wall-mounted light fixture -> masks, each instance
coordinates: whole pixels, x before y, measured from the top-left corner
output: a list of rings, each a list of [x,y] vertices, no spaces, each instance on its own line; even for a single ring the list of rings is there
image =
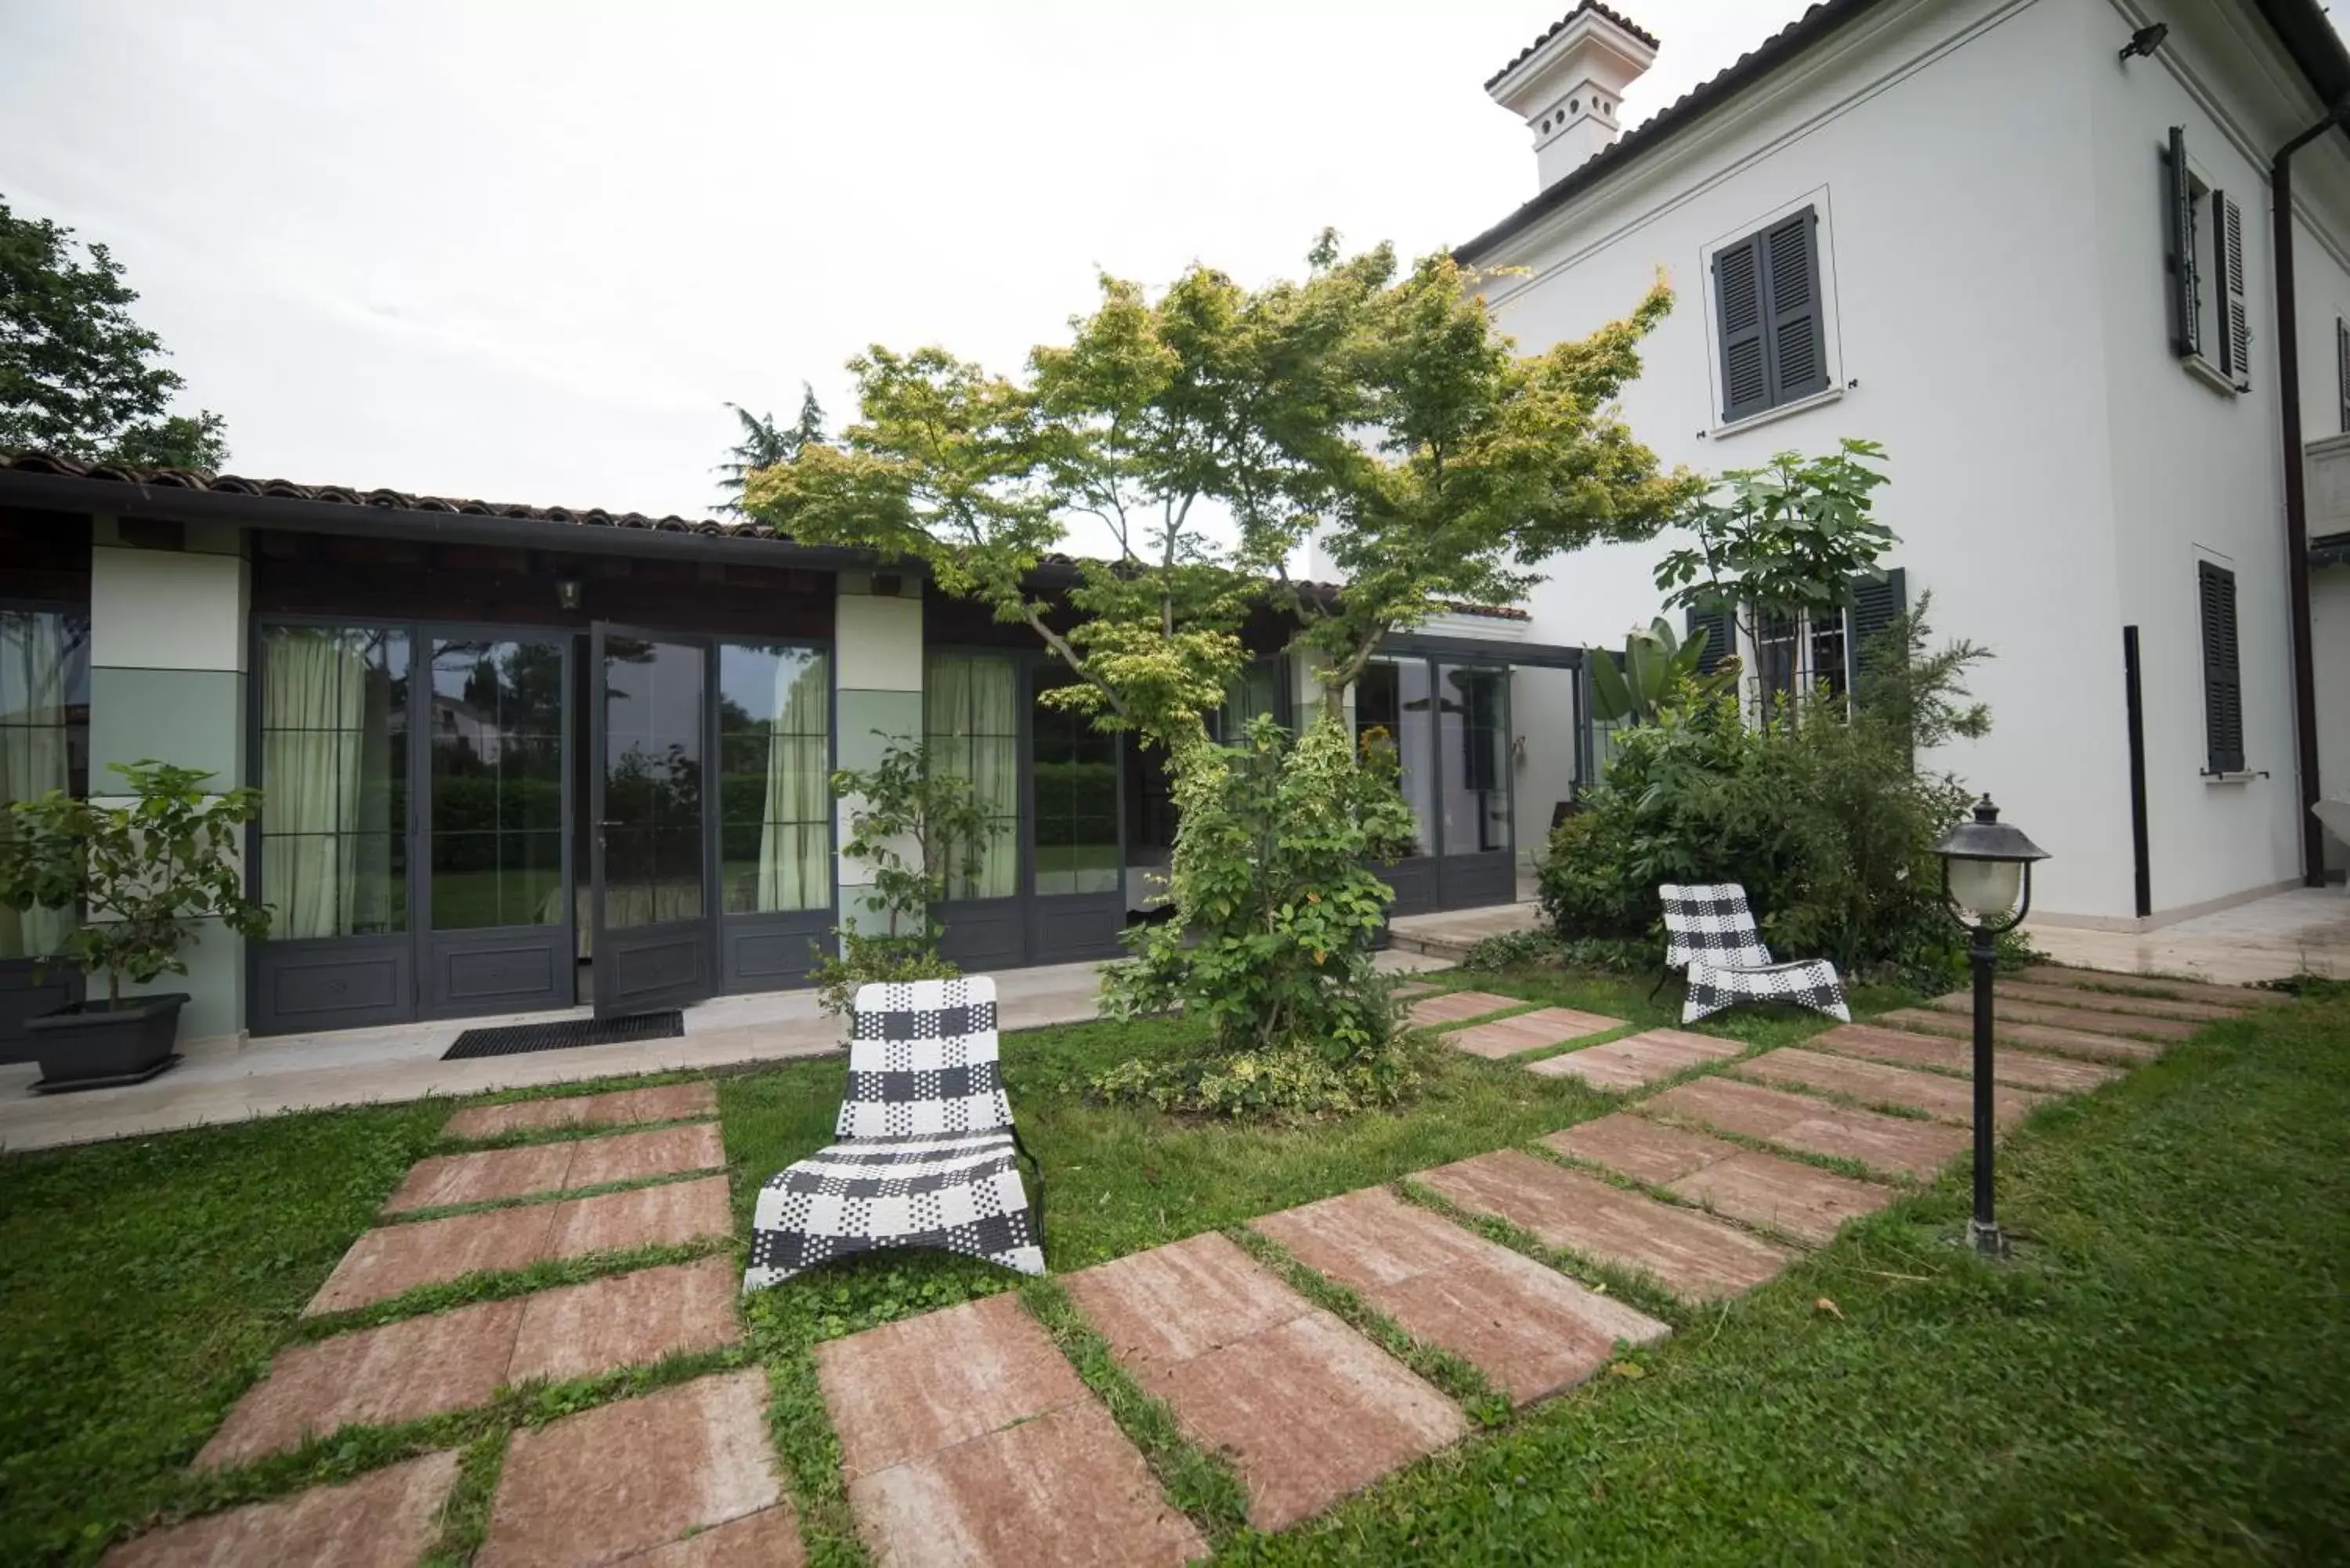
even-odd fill
[[[2128,44],[2120,50],[2118,57],[2123,63],[2135,56],[2150,58],[2167,38],[2168,29],[2167,24],[2158,22],[2140,28],[2134,32]]]
[[[556,581],[556,598],[559,607],[566,611],[577,611],[582,606],[582,582],[577,577],[562,577]]]

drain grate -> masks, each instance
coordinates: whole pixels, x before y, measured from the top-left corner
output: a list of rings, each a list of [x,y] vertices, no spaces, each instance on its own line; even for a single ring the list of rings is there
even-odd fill
[[[496,1056],[674,1037],[683,1034],[681,1011],[669,1010],[601,1019],[577,1019],[463,1031],[442,1056],[443,1061]]]

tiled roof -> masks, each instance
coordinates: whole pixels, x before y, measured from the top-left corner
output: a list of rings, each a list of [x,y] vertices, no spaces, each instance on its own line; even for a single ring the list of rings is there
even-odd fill
[[[28,452],[0,459],[0,470],[106,481],[130,485],[418,512],[535,520],[556,524],[774,539],[788,537],[764,524],[688,519],[672,514],[656,518],[636,512],[612,513],[604,509],[528,505],[435,496],[391,490],[301,484],[280,479],[261,479],[185,469],[142,468],[79,460],[45,452]]]
[[[1584,13],[1593,14],[1615,24],[1653,49],[1659,47],[1659,40],[1626,16],[1596,0],[1583,1],[1514,57],[1484,83],[1488,90],[1534,55],[1545,44]]]

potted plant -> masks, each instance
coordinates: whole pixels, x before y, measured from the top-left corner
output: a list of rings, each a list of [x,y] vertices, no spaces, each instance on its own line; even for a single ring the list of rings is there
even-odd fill
[[[203,787],[213,774],[150,760],[111,767],[126,780],[129,805],[104,805],[57,791],[10,806],[9,831],[0,835],[0,902],[20,910],[36,907],[78,911],[82,922],[64,941],[61,951],[94,982],[103,974],[106,992],[26,1023],[44,1076],[32,1086],[43,1092],[105,1086],[149,1079],[178,1061],[172,1050],[185,992],[123,997],[124,981],[143,984],[164,973],[188,973],[181,950],[196,939],[192,923],[212,918],[248,939],[266,934],[269,910],[246,898],[235,851],[239,829],[260,813],[261,792],[243,787],[209,798]]]

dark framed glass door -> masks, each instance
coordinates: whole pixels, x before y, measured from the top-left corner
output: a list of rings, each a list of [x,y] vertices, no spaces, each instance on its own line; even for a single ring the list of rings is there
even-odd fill
[[[711,647],[705,642],[598,624],[592,632],[589,679],[591,721],[592,989],[598,1017],[691,1004],[716,992],[712,801],[705,786],[710,753]]]
[[[91,618],[86,607],[0,603],[0,836],[9,832],[7,807],[60,789],[78,798],[88,795]],[[41,961],[57,953],[78,922],[75,910],[35,909],[20,912],[0,907],[0,1064],[29,1058],[24,1022],[79,1000],[83,990],[79,971],[70,963]]]
[[[1045,702],[1046,693],[1078,679],[1064,668],[1032,666],[1030,689],[1028,855],[1033,896],[1028,911],[1028,956],[1031,962],[1048,963],[1117,955],[1126,919],[1118,736],[1095,728],[1093,716]]]
[[[1500,668],[1440,664],[1436,667],[1438,763],[1440,825],[1439,901],[1445,909],[1511,903],[1515,894],[1511,732],[1508,710],[1509,670]]]

